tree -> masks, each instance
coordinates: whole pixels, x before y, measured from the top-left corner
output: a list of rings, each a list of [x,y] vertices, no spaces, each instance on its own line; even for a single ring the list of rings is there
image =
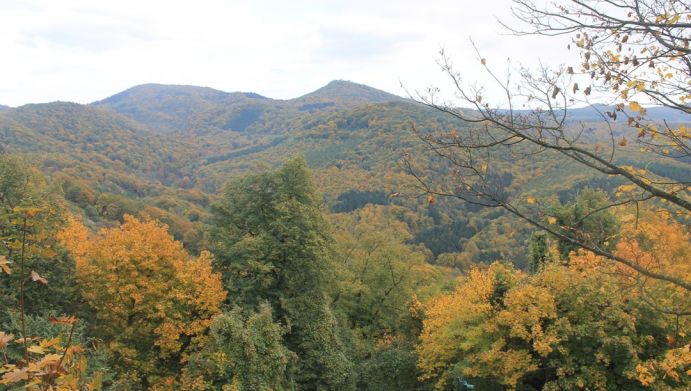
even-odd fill
[[[75,300],[74,282],[71,276],[71,260],[60,256],[56,250],[56,239],[54,233],[62,226],[63,220],[59,194],[45,182],[44,178],[34,169],[27,168],[17,159],[0,152],[0,244],[0,327],[0,350],[4,362],[0,370],[0,386],[41,390],[51,390],[55,389],[76,390],[88,387],[95,390],[100,388],[98,374],[89,381],[86,376],[86,358],[81,347],[77,345],[74,336],[78,320],[75,315],[61,316],[64,310],[75,305],[69,300]],[[34,323],[39,323],[51,329],[47,332],[34,327]]]
[[[631,297],[615,273],[596,273],[597,268],[610,266],[591,253],[572,259],[569,265],[548,264],[538,274],[527,276],[503,264],[494,264],[486,271],[473,270],[453,293],[442,295],[429,303],[418,350],[420,355],[419,366],[425,379],[432,381],[437,389],[449,389],[452,380],[458,376],[468,378],[483,389],[539,390],[586,389],[612,389],[643,390],[654,384],[662,389],[686,389],[689,381],[687,371],[691,359],[685,346],[669,345],[669,334],[674,332],[674,322],[655,316],[651,308],[643,302]]]
[[[620,229],[619,224],[609,207],[607,193],[587,188],[580,192],[574,201],[568,204],[555,206],[551,212],[555,219],[560,233],[571,238],[575,238],[580,243],[610,251],[615,248],[616,243]],[[570,252],[576,251],[581,247],[571,241],[559,240],[557,246],[563,259],[568,259]]]
[[[490,68],[487,60],[478,53],[478,59],[508,100],[505,108],[494,107],[482,88],[468,87],[454,69],[450,59],[442,53],[440,65],[450,78],[456,94],[470,110],[459,108],[460,104],[446,103],[438,99],[438,88],[418,97],[421,103],[443,112],[468,125],[461,130],[431,131],[413,128],[433,158],[442,168],[417,165],[409,156],[406,160],[409,169],[429,193],[460,198],[470,203],[503,209],[563,241],[591,251],[627,266],[646,277],[659,279],[691,291],[691,282],[687,279],[653,271],[628,258],[560,230],[545,213],[544,206],[534,196],[508,191],[498,183],[502,172],[509,165],[526,165],[539,154],[549,154],[578,163],[614,181],[623,181],[618,199],[608,201],[603,209],[620,205],[638,205],[645,202],[663,201],[678,214],[688,216],[691,211],[688,179],[674,180],[624,162],[623,154],[639,153],[659,159],[676,160],[689,158],[691,137],[682,120],[651,121],[643,104],[654,103],[682,114],[690,114],[691,66],[689,51],[691,9],[687,3],[671,0],[572,0],[541,7],[528,0],[514,0],[514,13],[523,27],[504,25],[517,34],[571,35],[574,50],[578,50],[583,61],[579,66],[562,66],[555,70],[544,67],[535,71],[521,68],[519,82],[505,81]],[[588,103],[591,96],[612,97],[614,105],[601,115],[607,126],[607,137],[595,137],[585,124],[571,122],[567,114],[574,104]],[[628,144],[634,140],[640,145],[641,153]],[[440,171],[446,174],[443,180],[434,180]],[[625,124],[615,121],[626,118]]]
[[[96,313],[93,328],[94,334],[104,340],[112,356],[112,365],[121,373],[120,381],[127,383],[128,387],[147,387],[172,381],[191,353],[200,347],[214,316],[218,314],[226,294],[221,285],[220,275],[211,270],[211,255],[204,251],[196,260],[189,256],[180,242],[175,241],[165,227],[153,221],[142,221],[125,214],[123,224],[117,228],[103,229],[94,238],[78,220],[71,219],[70,224],[60,235],[61,241],[76,258],[77,274],[83,297]]]
[[[544,232],[537,231],[539,232],[534,232],[530,239],[529,248],[530,251],[529,268],[530,273],[536,273],[540,271],[549,260],[547,236]]]
[[[21,308],[23,313],[34,314],[50,310],[58,312],[71,311],[69,301],[76,298],[75,292],[68,288],[74,284],[70,277],[71,261],[60,255],[56,248],[55,232],[60,229],[64,221],[59,193],[45,181],[44,177],[34,168],[28,168],[16,158],[0,153],[0,255],[14,270],[14,274],[0,283],[0,293],[2,300],[0,307],[0,324],[8,322],[10,315],[7,310]],[[54,284],[44,286],[39,289],[26,290],[25,287],[32,272],[40,273],[51,280],[56,279]]]
[[[205,349],[190,358],[190,364],[184,369],[183,388],[193,390],[219,389],[228,385],[239,391],[252,391],[287,390],[294,389],[291,371],[296,357],[283,344],[284,329],[273,321],[271,309],[266,303],[260,305],[258,311],[247,315],[238,307],[217,317],[210,328],[210,337]]]
[[[348,340],[352,358],[358,365],[358,390],[415,389],[417,385],[415,364],[416,356],[413,346],[420,331],[422,315],[416,310],[419,305],[418,296],[427,296],[442,280],[442,270],[426,262],[430,255],[424,247],[407,244],[412,236],[406,223],[394,219],[390,214],[395,213],[396,207],[370,205],[347,214],[334,214],[331,218],[335,241],[338,279],[333,288],[334,299],[332,307],[342,321],[343,335],[349,336]]]
[[[212,243],[217,269],[222,272],[225,286],[229,291],[229,303],[253,312],[260,304],[268,302],[276,322],[289,329],[283,337],[285,346],[298,356],[295,382],[301,387],[308,389],[350,389],[353,385],[353,365],[346,355],[337,331],[336,320],[330,308],[331,299],[327,296],[328,288],[332,281],[333,262],[332,243],[328,227],[321,214],[320,204],[304,159],[292,159],[276,172],[250,175],[232,182],[227,186],[223,200],[213,207]]]

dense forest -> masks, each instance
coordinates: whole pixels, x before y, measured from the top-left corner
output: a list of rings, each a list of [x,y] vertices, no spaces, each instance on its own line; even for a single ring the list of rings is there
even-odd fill
[[[522,390],[685,390],[691,385],[691,190],[689,26],[691,10],[671,1],[651,2],[650,9],[613,22],[598,2],[576,2],[549,12],[533,8],[529,1],[517,0],[518,14],[536,34],[549,32],[555,19],[564,25],[594,18],[597,24],[577,24],[566,29],[584,62],[547,77],[526,76],[522,91],[505,90],[541,103],[537,108],[494,108],[483,102],[482,92],[465,90],[445,56],[439,61],[464,103],[463,107],[436,102],[433,93],[405,98],[341,79],[294,100],[277,100],[249,92],[228,93],[204,87],[152,84],[140,85],[89,105],[59,102],[0,108],[0,390]],[[596,87],[617,97],[613,104],[571,108],[575,99]],[[610,3],[623,8],[639,2],[624,0]],[[628,46],[647,50],[630,56]],[[579,89],[574,73],[586,78]],[[644,107],[642,95],[657,106]]]

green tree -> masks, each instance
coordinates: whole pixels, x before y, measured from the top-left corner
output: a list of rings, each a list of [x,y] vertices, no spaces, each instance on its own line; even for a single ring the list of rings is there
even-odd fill
[[[16,158],[5,154],[0,154],[0,259],[4,259],[14,271],[11,277],[0,280],[0,324],[7,323],[10,318],[9,310],[18,309],[27,314],[42,314],[49,311],[56,313],[71,313],[77,300],[74,279],[74,262],[57,248],[54,235],[63,224],[63,206],[59,191],[48,184],[45,179],[36,169],[28,167]],[[27,280],[33,271],[52,283],[26,289]]]
[[[390,216],[395,207],[370,205],[347,214],[336,214],[331,216],[336,243],[339,279],[334,288],[334,308],[345,327],[351,353],[358,365],[358,390],[414,389],[417,385],[416,355],[413,347],[420,330],[422,314],[415,310],[418,306],[417,295],[426,296],[443,281],[441,269],[426,262],[432,256],[424,247],[406,244],[412,237],[407,224]]]
[[[556,226],[555,230],[572,240],[559,239],[557,245],[563,259],[567,259],[571,251],[577,251],[584,244],[610,251],[614,249],[619,231],[619,225],[609,206],[610,202],[606,193],[590,188],[586,188],[577,195],[576,201],[555,207],[552,213],[556,219]]]
[[[207,389],[220,390],[225,385],[230,385],[239,391],[261,391],[294,389],[291,372],[293,368],[295,357],[283,344],[284,329],[274,321],[270,306],[265,303],[260,305],[258,311],[245,315],[238,306],[216,318],[210,329],[210,338],[206,349],[192,356],[183,376],[183,388],[188,389]]]
[[[534,232],[530,239],[529,247],[530,251],[529,270],[533,274],[538,272],[546,263],[548,259],[548,248],[547,237],[546,233],[542,232]]]
[[[222,201],[213,207],[212,243],[217,269],[222,272],[225,285],[229,292],[229,303],[253,311],[260,303],[267,302],[271,307],[275,320],[288,329],[284,337],[285,346],[298,356],[295,382],[303,389],[351,389],[353,385],[353,365],[346,355],[337,331],[336,320],[331,310],[327,289],[332,282],[333,261],[332,242],[328,227],[321,214],[320,204],[304,159],[298,158],[290,161],[277,171],[246,176],[229,184]]]

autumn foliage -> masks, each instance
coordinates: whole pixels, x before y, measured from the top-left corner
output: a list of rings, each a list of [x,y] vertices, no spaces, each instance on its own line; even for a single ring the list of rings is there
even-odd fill
[[[690,305],[681,288],[645,278],[590,252],[572,253],[568,265],[551,262],[534,275],[527,275],[505,264],[495,263],[485,271],[474,269],[461,281],[453,292],[433,299],[427,306],[427,316],[418,348],[421,379],[432,382],[438,389],[445,389],[458,377],[468,377],[488,388],[561,390],[566,389],[644,389],[648,387],[663,389],[685,388],[689,383],[688,372],[691,367],[686,310]],[[652,267],[683,275],[688,272],[689,247],[688,234],[680,225],[652,213],[636,227],[627,228],[616,250]]]
[[[124,224],[116,228],[104,229],[92,238],[85,226],[71,219],[69,227],[60,234],[61,241],[74,255],[83,297],[96,312],[95,333],[106,342],[116,364],[130,380],[150,385],[166,381],[175,374],[170,369],[185,364],[188,354],[199,345],[226,295],[221,285],[220,276],[212,271],[210,255],[205,251],[195,260],[184,249],[181,243],[174,240],[165,227],[153,221],[141,221],[126,215]]]

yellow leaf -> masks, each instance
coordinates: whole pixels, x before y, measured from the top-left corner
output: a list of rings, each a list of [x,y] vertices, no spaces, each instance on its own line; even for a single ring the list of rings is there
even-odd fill
[[[555,224],[557,223],[557,219],[555,217],[549,216],[547,219],[548,223],[551,224]]]
[[[41,346],[37,345],[31,345],[27,350],[32,353],[39,354],[44,354],[45,352],[43,348]]]
[[[528,199],[527,200],[528,204],[534,204],[536,202],[536,198],[535,198],[531,196],[530,196],[526,198]]]
[[[632,111],[640,112],[642,110],[642,106],[637,102],[635,101],[631,101],[629,104],[629,109]]]

